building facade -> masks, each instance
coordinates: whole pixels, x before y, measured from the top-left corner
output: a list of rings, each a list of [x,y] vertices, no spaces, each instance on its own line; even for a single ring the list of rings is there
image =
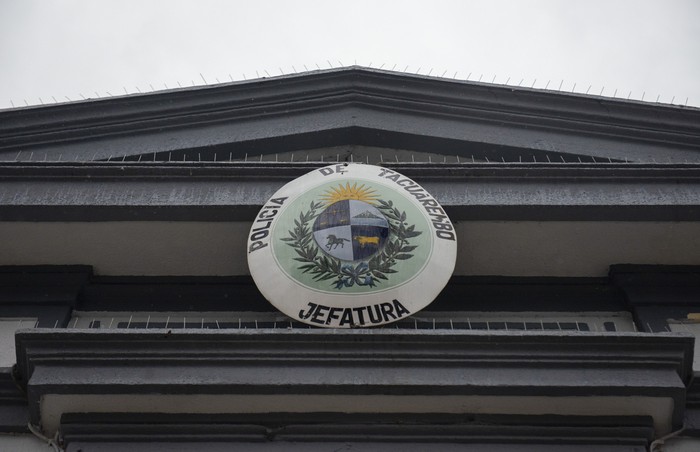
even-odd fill
[[[698,389],[694,382],[694,337],[700,325],[700,109],[416,76],[357,67],[251,81],[12,110],[0,111],[0,290],[2,347],[0,417],[0,450],[102,450],[446,450],[599,451],[694,450],[698,447]],[[272,308],[253,283],[246,264],[246,239],[257,212],[277,189],[303,174],[337,161],[383,166],[416,180],[438,200],[455,224],[458,246],[456,268],[446,288],[422,312],[380,328],[320,329],[294,321]]]

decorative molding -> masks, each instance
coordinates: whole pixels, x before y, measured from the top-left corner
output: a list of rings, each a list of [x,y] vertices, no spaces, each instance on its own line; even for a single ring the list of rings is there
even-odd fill
[[[354,444],[358,448],[365,448],[374,443],[388,444],[395,443],[415,444],[422,450],[432,445],[438,447],[457,443],[466,448],[498,444],[529,446],[533,451],[542,446],[585,445],[596,449],[628,451],[644,449],[654,437],[653,426],[649,417],[577,416],[509,416],[420,414],[420,416],[403,414],[392,415],[315,413],[302,414],[278,413],[238,416],[232,415],[152,414],[127,414],[78,413],[63,415],[61,422],[62,438],[67,448],[91,445],[95,447],[104,443],[138,443],[147,438],[155,450],[169,442],[188,443],[224,443],[233,448],[243,448],[249,445],[275,445],[300,448],[322,443]]]

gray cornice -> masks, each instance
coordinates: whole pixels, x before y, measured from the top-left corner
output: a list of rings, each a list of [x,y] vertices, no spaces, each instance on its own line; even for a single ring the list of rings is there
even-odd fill
[[[180,163],[170,162],[149,164],[105,162],[84,164],[64,163],[54,164],[11,162],[0,166],[0,216],[6,221],[109,221],[132,220],[250,221],[271,195],[285,183],[325,164],[317,163]],[[591,164],[383,164],[418,181],[444,206],[454,221],[477,220],[700,221],[700,165]]]
[[[440,79],[358,68],[349,68],[273,78],[42,107],[25,108],[0,112],[0,155],[9,160],[22,150],[21,160],[33,151],[53,160],[61,155],[72,160],[74,152],[82,155],[81,160],[174,151],[228,145],[236,154],[259,148],[264,154],[292,138],[298,141],[297,148],[316,146],[333,139],[327,134],[342,131],[335,144],[383,144],[387,141],[437,151],[448,147],[449,154],[473,152],[481,147],[513,146],[534,152],[559,152],[638,161],[695,159],[700,145],[700,110],[696,109],[530,89]]]
[[[155,395],[208,395],[341,396],[396,396],[453,397],[476,396],[509,397],[658,397],[673,400],[673,418],[665,421],[678,426],[682,419],[686,388],[691,378],[694,337],[684,334],[590,333],[546,333],[512,332],[361,330],[291,330],[287,331],[253,330],[172,331],[160,330],[38,330],[22,330],[16,334],[18,376],[27,388],[32,422],[40,422],[40,400],[47,395],[97,395],[119,397],[130,394]],[[618,415],[613,407],[608,415]]]

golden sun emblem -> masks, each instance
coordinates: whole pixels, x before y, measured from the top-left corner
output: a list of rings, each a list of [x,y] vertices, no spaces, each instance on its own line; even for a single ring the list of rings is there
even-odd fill
[[[321,201],[328,205],[345,200],[357,200],[365,202],[372,205],[379,197],[372,188],[367,187],[363,184],[358,187],[358,183],[356,182],[351,186],[349,182],[343,186],[342,184],[332,189],[326,190],[325,194],[321,196]]]

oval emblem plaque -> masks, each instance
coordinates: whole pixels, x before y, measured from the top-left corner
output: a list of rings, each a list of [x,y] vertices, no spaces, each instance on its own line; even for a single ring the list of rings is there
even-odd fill
[[[287,184],[275,193],[263,207],[255,219],[248,240],[248,262],[251,274],[261,293],[279,310],[292,318],[311,325],[335,328],[367,327],[390,323],[414,314],[431,303],[447,283],[454,269],[456,257],[456,233],[451,222],[437,201],[422,187],[410,179],[390,169],[365,164],[337,164],[315,170]]]

